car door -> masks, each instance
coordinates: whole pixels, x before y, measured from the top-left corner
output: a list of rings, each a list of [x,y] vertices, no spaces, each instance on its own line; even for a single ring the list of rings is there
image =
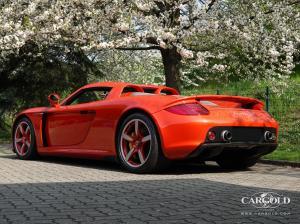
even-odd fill
[[[104,99],[106,95],[104,90],[101,88],[88,88],[81,91],[69,100],[63,105],[48,112],[46,125],[47,139],[48,146],[75,146],[81,144],[85,139],[92,125],[96,115],[95,106],[95,102],[99,101]]]

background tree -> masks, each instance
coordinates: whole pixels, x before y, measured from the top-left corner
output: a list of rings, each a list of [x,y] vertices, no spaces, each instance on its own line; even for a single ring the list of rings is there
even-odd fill
[[[91,62],[82,51],[74,50],[66,52],[62,49],[57,47],[51,47],[40,49],[34,42],[28,42],[20,48],[18,54],[12,54],[7,56],[4,60],[0,61],[0,128],[3,128],[5,123],[4,120],[8,112],[14,113],[28,107],[41,106],[48,106],[47,97],[51,92],[67,93],[87,83],[88,81],[88,76],[91,74],[101,77],[102,75],[99,71],[96,64]]]
[[[141,83],[150,84],[165,85],[165,78],[163,74],[163,70],[164,70],[160,54],[159,52],[154,50],[150,51],[131,51],[109,50],[101,50],[93,55],[95,63],[103,75],[103,78],[96,75],[89,75],[89,82],[102,81],[124,81],[134,83]]]
[[[138,0],[117,0],[113,1],[105,0],[93,0],[81,1],[77,0],[47,1],[33,0],[35,1],[22,0],[17,2],[9,0],[2,2],[0,21],[0,48],[2,57],[18,50],[28,40],[32,40],[40,46],[71,46],[85,51],[89,56],[100,50],[110,48],[122,50],[158,50],[161,54],[167,85],[178,89],[182,80],[189,81],[188,77],[179,75],[184,59],[194,59],[197,63],[197,67],[204,71],[211,71],[215,74],[230,73],[241,73],[248,77],[256,77],[258,72],[262,72],[268,76],[289,74],[293,68],[293,53],[295,49],[295,45],[299,40],[299,30],[297,29],[299,21],[299,9],[296,5],[300,2],[295,0],[281,1],[274,0],[270,1],[259,0],[253,1],[239,1],[213,0],[209,1],[193,0],[189,1],[183,0]],[[261,66],[250,68],[248,64]],[[240,58],[239,63],[233,60]],[[246,65],[247,69],[243,70],[243,65]]]
[[[299,53],[300,36],[299,23],[299,1],[233,1],[216,4],[213,10],[222,12],[219,16],[219,21],[215,21],[214,25],[217,29],[208,29],[202,33],[198,33],[192,37],[190,47],[192,49],[202,56],[196,65],[193,63],[187,63],[184,76],[186,85],[195,86],[206,81],[223,83],[228,81],[249,80],[259,81],[264,80],[268,80],[273,82],[273,84],[283,83],[287,81],[297,62],[296,58]]]

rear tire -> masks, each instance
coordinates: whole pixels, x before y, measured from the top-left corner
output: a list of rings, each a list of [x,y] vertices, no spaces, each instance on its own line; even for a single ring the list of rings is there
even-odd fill
[[[163,168],[168,164],[168,160],[164,156],[161,149],[160,144],[159,137],[154,124],[152,120],[147,116],[141,113],[135,113],[128,116],[121,124],[120,129],[118,133],[117,140],[117,153],[118,159],[123,167],[127,170],[134,173],[149,173],[157,171]]]
[[[258,159],[256,158],[221,158],[216,161],[221,168],[228,169],[243,170],[253,166],[257,163]]]
[[[13,147],[16,154],[19,159],[26,160],[34,159],[38,156],[36,145],[36,140],[33,126],[31,122],[28,118],[24,117],[17,121],[18,122],[14,125],[13,134]]]

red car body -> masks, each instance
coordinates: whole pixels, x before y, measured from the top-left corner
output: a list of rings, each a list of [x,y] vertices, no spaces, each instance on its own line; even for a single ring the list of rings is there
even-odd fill
[[[141,113],[149,117],[155,125],[164,157],[170,160],[197,158],[207,160],[221,153],[226,149],[237,148],[241,151],[255,151],[254,155],[258,157],[274,150],[277,144],[278,124],[263,108],[263,102],[252,98],[233,96],[215,95],[182,96],[174,89],[165,86],[143,85],[137,85],[128,83],[110,82],[102,82],[87,85],[77,90],[61,102],[50,107],[40,107],[25,110],[18,115],[15,122],[14,129],[21,118],[25,117],[29,119],[33,125],[37,152],[42,155],[80,157],[81,158],[99,158],[117,156],[116,141],[122,120],[134,113]],[[108,92],[104,100],[69,105],[68,101],[84,91],[97,88],[107,88]],[[229,140],[223,138],[224,130],[229,132]],[[270,138],[266,139],[266,131],[271,133]]]

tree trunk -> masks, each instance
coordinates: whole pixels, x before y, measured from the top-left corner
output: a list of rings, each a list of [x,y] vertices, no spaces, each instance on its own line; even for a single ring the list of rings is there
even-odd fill
[[[161,49],[161,53],[164,67],[164,71],[166,80],[166,86],[174,88],[180,91],[180,69],[182,57],[181,56],[177,51],[177,49],[178,48],[174,47],[170,49]]]

